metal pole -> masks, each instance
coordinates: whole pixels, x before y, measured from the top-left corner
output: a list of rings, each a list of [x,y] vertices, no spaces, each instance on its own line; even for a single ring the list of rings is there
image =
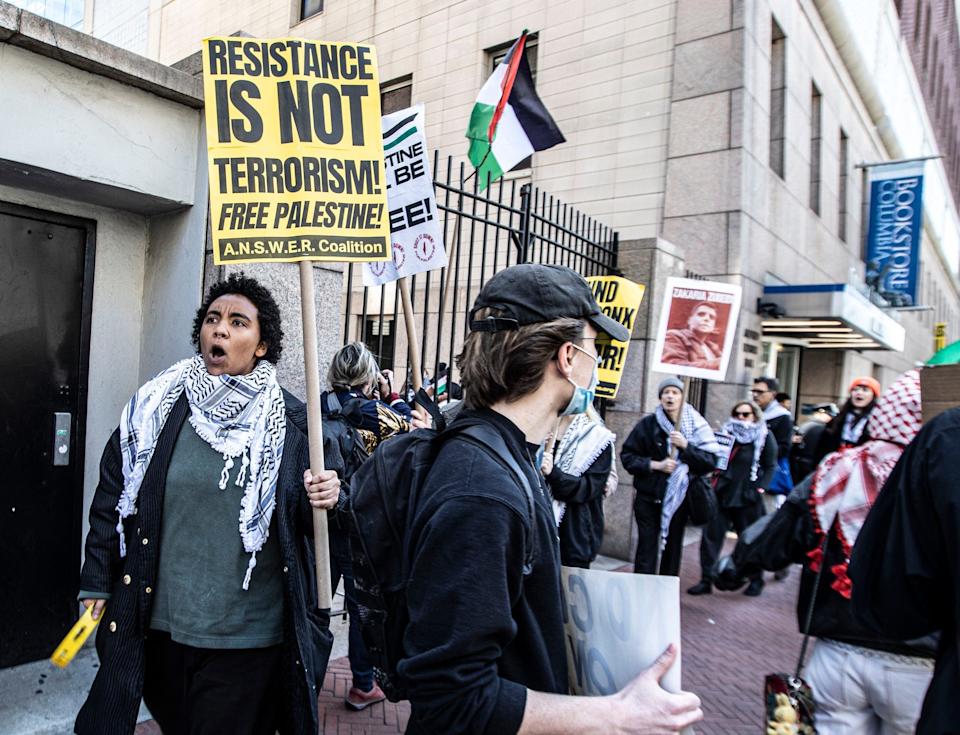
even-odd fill
[[[304,358],[306,386],[310,469],[313,475],[324,471],[324,464],[317,340],[317,325],[315,303],[315,291],[312,261],[299,261]],[[331,605],[331,587],[327,511],[312,508],[315,549],[318,609],[329,610]]]
[[[855,164],[854,168],[867,168],[916,162],[940,159],[944,156],[940,154],[934,154],[930,155],[910,158],[893,160],[889,161],[866,162]]]

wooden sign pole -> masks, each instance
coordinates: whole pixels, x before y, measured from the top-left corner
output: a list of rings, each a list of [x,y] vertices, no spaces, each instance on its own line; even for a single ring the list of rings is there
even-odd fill
[[[408,360],[411,372],[412,385],[415,393],[419,391],[422,386],[422,372],[416,332],[414,311],[411,298],[408,277],[400,277],[398,284],[400,292],[408,343]]]
[[[324,471],[324,463],[317,339],[317,328],[313,266],[311,261],[299,261],[304,359],[306,383],[310,470],[314,474]],[[319,609],[330,610],[332,597],[327,519],[327,511],[313,508],[314,547],[316,560],[317,604]]]

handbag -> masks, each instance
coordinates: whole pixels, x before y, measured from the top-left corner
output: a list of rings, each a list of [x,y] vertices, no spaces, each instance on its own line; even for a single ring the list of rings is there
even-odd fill
[[[716,494],[712,486],[701,475],[690,480],[687,491],[688,519],[693,525],[701,526],[710,522],[717,515],[719,506]]]
[[[794,485],[788,459],[783,458],[778,460],[777,467],[773,480],[767,490],[770,494],[787,495],[793,490]]]
[[[812,688],[801,676],[810,635],[810,630],[817,593],[825,564],[825,555],[830,533],[826,535],[820,549],[821,555],[821,564],[816,576],[804,625],[804,636],[795,672],[792,676],[786,673],[769,674],[765,677],[764,696],[764,705],[766,716],[766,735],[816,735],[815,718],[815,703]]]

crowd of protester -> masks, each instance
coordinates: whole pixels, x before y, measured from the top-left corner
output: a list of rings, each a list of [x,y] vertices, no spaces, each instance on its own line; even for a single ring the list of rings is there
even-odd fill
[[[960,599],[956,483],[948,470],[960,439],[957,408],[922,429],[919,375],[908,371],[884,391],[872,376],[854,379],[843,407],[819,403],[796,430],[792,402],[772,376],[759,376],[716,431],[686,399],[684,381],[671,376],[659,382],[656,405],[619,444],[594,407],[600,336],[629,340],[627,329],[601,312],[583,278],[559,266],[521,265],[502,270],[485,284],[472,308],[456,384],[445,364],[424,385],[443,410],[428,413],[362,343],[347,343],[330,362],[322,404],[326,472],[310,472],[304,405],[278,385],[275,366],[284,340],[277,306],[269,292],[253,279],[235,275],[211,288],[197,314],[193,335],[198,355],[171,366],[136,392],[105,450],[91,514],[79,599],[110,620],[98,630],[100,669],[75,725],[78,733],[131,733],[142,697],[165,733],[317,733],[317,696],[331,643],[328,612],[315,609],[311,509],[327,510],[332,580],[344,585],[352,682],[344,704],[360,710],[385,699],[361,629],[351,546],[351,481],[379,448],[445,418],[403,531],[404,627],[397,670],[412,706],[408,733],[677,732],[704,716],[695,694],[666,692],[658,683],[677,655],[672,646],[622,690],[605,697],[568,697],[559,566],[588,568],[601,551],[605,498],[618,489],[618,463],[632,476],[637,540],[634,572],[677,576],[695,498],[713,498],[717,509],[700,525],[700,582],[686,591],[695,596],[743,588],[748,597],[762,594],[765,570],[782,579],[794,563],[802,566],[797,612],[801,630],[817,639],[807,670],[820,733],[959,733],[957,628]],[[739,538],[733,554],[722,554],[730,530]]]

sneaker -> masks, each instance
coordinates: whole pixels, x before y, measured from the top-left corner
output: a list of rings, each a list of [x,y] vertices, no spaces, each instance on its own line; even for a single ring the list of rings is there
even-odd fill
[[[753,597],[760,596],[764,586],[764,582],[759,579],[753,579],[744,591],[744,595]]]
[[[774,579],[777,581],[781,581],[785,579],[789,576],[790,571],[790,567],[788,566],[774,572]]]
[[[712,583],[707,580],[701,580],[701,581],[687,590],[688,594],[696,596],[700,595],[709,594],[712,592]]]
[[[366,692],[356,687],[351,687],[345,700],[345,706],[349,709],[355,711],[360,711],[369,706],[385,700],[385,694],[375,682],[372,689]]]

